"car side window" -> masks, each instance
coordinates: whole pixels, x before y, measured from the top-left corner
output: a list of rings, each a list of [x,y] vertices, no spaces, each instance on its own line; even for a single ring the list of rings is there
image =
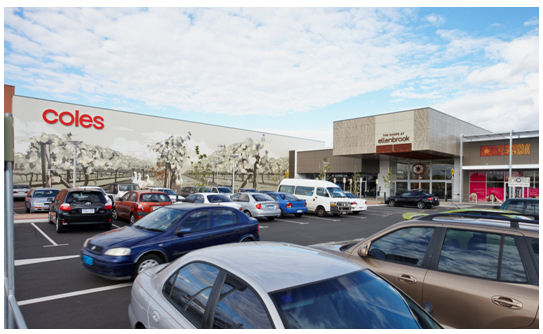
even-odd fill
[[[169,302],[192,323],[198,328],[201,328],[208,300],[219,271],[216,267],[203,263],[190,263],[182,268],[168,279],[163,288],[163,293]]]
[[[510,282],[526,282],[527,279],[517,246],[513,237],[498,234],[464,230],[448,229],[444,240],[438,265],[438,270],[458,274],[493,280],[498,280]]]
[[[327,190],[323,188],[317,188],[317,192],[316,192],[318,196],[327,197],[329,197]]]
[[[528,238],[528,241],[531,248],[535,257],[536,257],[536,262],[538,265],[539,261],[539,239],[535,238]]]
[[[238,201],[240,196],[240,195],[241,194],[237,193],[230,196],[231,200],[236,201]]]
[[[196,195],[195,198],[194,203],[204,203],[204,196],[202,195]]]
[[[213,320],[213,329],[263,329],[274,328],[267,312],[265,306],[254,290],[245,283],[236,277],[228,274],[222,287],[216,309],[215,316]]]
[[[368,254],[371,257],[380,260],[390,261],[413,266],[421,266],[429,243],[434,231],[433,227],[410,227],[394,231],[372,242]]]
[[[247,194],[243,193],[239,196],[239,200],[237,201],[244,202],[249,202],[249,196]]]
[[[524,204],[522,201],[512,200],[507,204],[505,209],[507,210],[516,211],[522,213],[524,212]]]
[[[237,223],[237,217],[236,213],[229,209],[225,208],[223,209],[214,209],[212,210],[213,216],[213,227],[217,227],[224,226],[233,225]]]
[[[127,193],[121,197],[121,201],[128,201],[128,199],[131,194],[132,193]]]
[[[137,193],[131,193],[129,197],[128,201],[135,202],[137,201]]]
[[[196,195],[190,195],[186,197],[185,200],[185,201],[190,202],[194,202],[196,197]]]
[[[284,192],[288,193],[293,194],[295,189],[295,186],[283,185],[281,185],[278,190],[280,192]]]
[[[187,216],[181,224],[182,228],[187,228],[191,229],[191,232],[195,232],[207,229],[209,225],[210,216],[208,208],[203,210],[199,210],[192,213]]]
[[[539,214],[539,203],[534,201],[530,201],[526,203],[526,210],[525,214],[527,215],[531,215],[538,216]]]
[[[311,187],[297,186],[295,192],[296,195],[311,196],[313,195],[314,188],[312,187]]]

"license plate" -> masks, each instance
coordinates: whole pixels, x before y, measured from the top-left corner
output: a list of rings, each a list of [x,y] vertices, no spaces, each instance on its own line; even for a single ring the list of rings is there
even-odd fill
[[[94,214],[95,210],[94,212],[94,209],[82,209],[82,214]]]
[[[297,213],[302,213],[302,210],[297,210]]]
[[[82,262],[88,265],[91,266],[93,265],[93,258],[86,255],[83,255],[82,261],[84,261]]]

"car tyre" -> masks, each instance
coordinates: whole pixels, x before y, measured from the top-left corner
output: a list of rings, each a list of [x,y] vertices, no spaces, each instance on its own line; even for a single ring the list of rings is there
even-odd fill
[[[315,212],[318,217],[324,217],[326,213],[325,209],[321,206],[319,206],[316,210]]]
[[[296,218],[298,218],[302,217],[303,213],[296,213],[294,214]]]
[[[417,203],[417,208],[422,209],[424,209],[426,206],[424,202],[420,201]]]
[[[164,262],[160,256],[153,254],[146,254],[139,259],[136,265],[134,273],[134,278],[142,271],[149,268],[156,266]]]
[[[112,209],[112,219],[114,220],[118,220],[118,216],[116,210],[114,209]]]
[[[130,214],[129,221],[130,221],[130,225],[133,225],[136,221],[135,216],[132,214]]]
[[[59,233],[63,233],[65,231],[65,227],[61,225],[60,220],[58,214],[55,221],[56,232]]]
[[[283,210],[281,209],[280,208],[281,211],[280,216],[281,218],[285,217],[285,214]]]
[[[352,211],[351,213],[354,215],[357,215],[361,212],[359,211]]]
[[[244,212],[247,216],[252,217],[252,216],[249,210],[245,210]]]
[[[389,200],[389,204],[388,202],[389,207],[395,207],[396,205],[395,200]]]

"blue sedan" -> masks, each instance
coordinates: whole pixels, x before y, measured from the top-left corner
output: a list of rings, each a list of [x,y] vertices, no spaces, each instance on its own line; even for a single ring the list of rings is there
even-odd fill
[[[306,201],[298,198],[291,194],[282,192],[266,191],[263,192],[269,195],[280,204],[281,216],[288,214],[293,214],[297,217],[301,217],[305,213],[308,211]]]
[[[81,250],[80,255],[83,266],[92,272],[100,276],[112,279],[127,279],[134,278],[137,274],[146,269],[165,262],[169,262],[192,250],[209,246],[227,243],[259,240],[258,221],[247,216],[238,210],[223,206],[204,204],[184,204],[176,204],[161,208],[147,215],[133,225],[100,234],[86,240]]]

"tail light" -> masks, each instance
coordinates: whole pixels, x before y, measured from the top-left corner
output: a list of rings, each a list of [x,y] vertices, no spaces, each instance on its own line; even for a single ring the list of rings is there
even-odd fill
[[[60,207],[60,210],[65,211],[70,211],[71,209],[71,205],[67,203],[63,203]]]
[[[304,201],[304,207],[307,207],[307,202]]]
[[[261,203],[257,203],[259,204],[256,204],[256,208],[259,209],[263,208],[262,207]]]
[[[352,205],[356,205],[358,203],[354,202],[349,203]]]
[[[137,204],[137,210],[142,211],[144,211],[143,205],[139,203],[135,203]]]
[[[292,203],[289,203],[285,206],[288,208],[292,208]]]
[[[433,197],[429,197],[428,200],[432,201],[433,199]]]
[[[243,211],[243,207],[240,207],[239,210],[242,211]]]
[[[104,207],[105,210],[108,210],[112,209],[112,205],[110,204],[105,204]]]
[[[257,234],[259,234],[259,223],[257,223]]]

